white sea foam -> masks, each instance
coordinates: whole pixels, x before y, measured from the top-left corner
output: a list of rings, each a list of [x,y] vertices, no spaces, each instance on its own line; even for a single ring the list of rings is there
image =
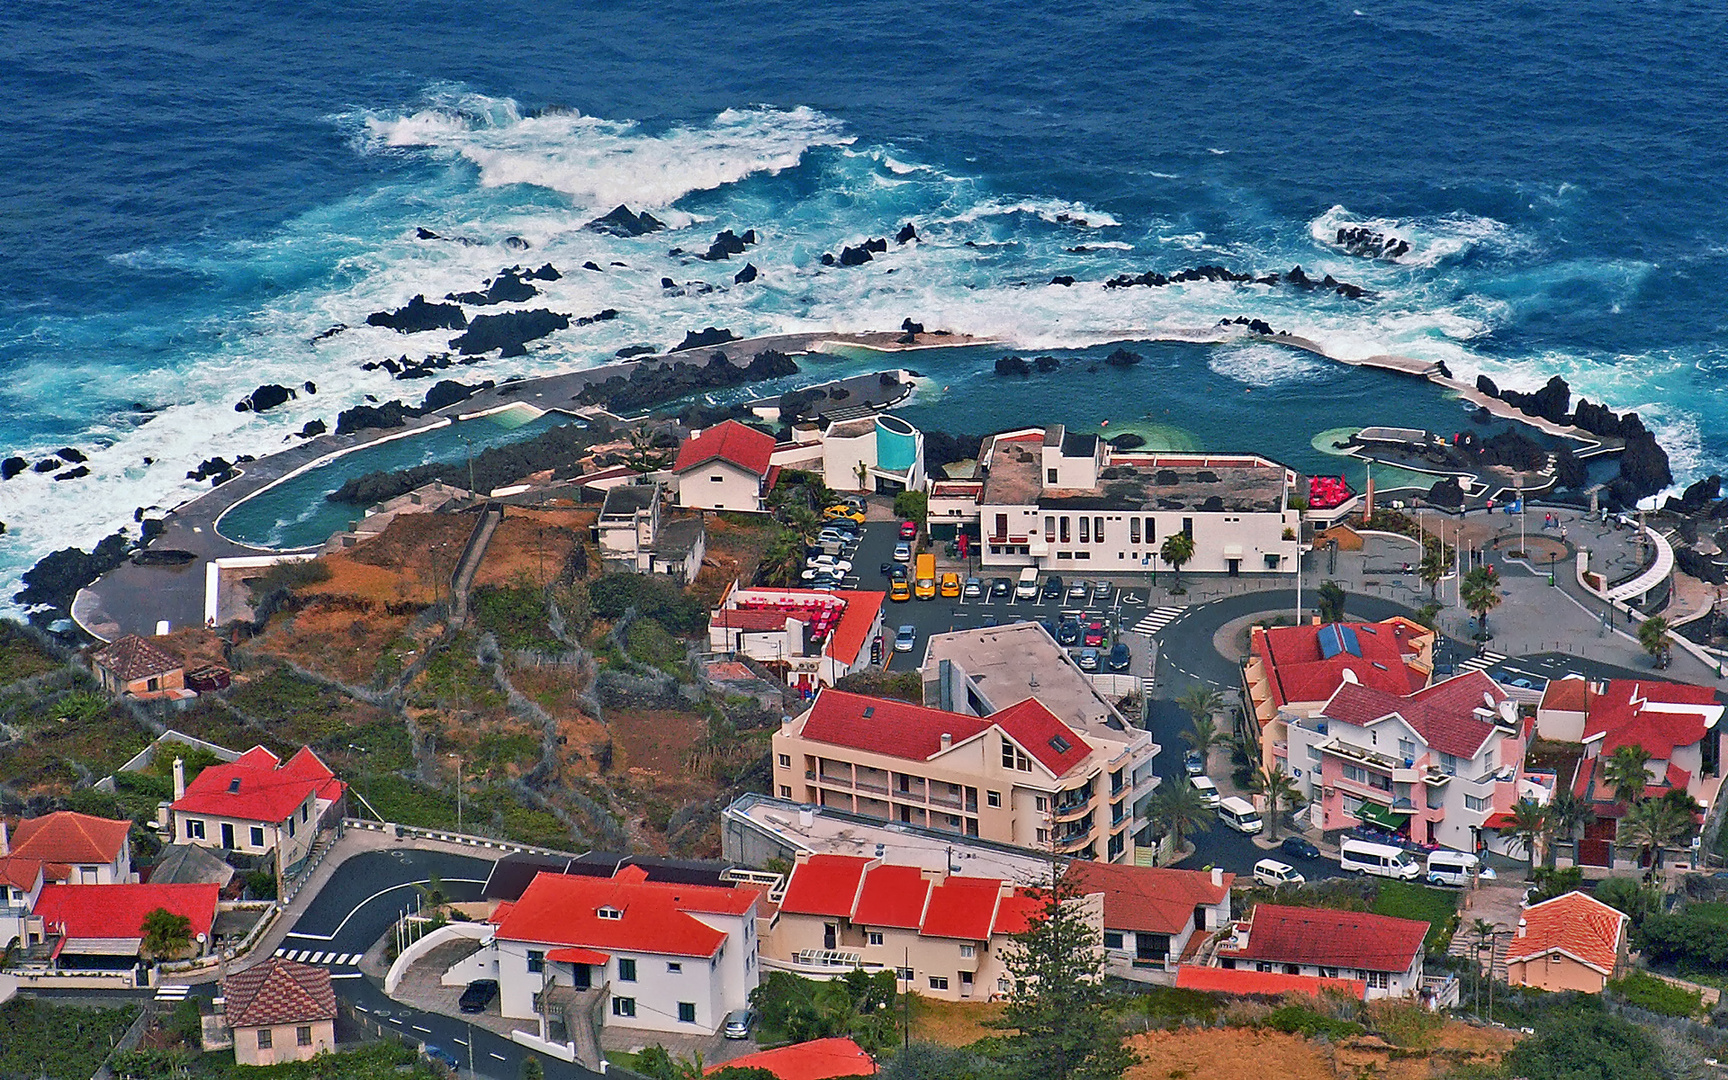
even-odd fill
[[[1318,244],[1337,249],[1337,231],[1342,228],[1364,228],[1409,242],[1411,250],[1391,261],[1407,266],[1434,267],[1447,260],[1478,250],[1486,250],[1499,255],[1509,254],[1528,245],[1528,241],[1509,226],[1492,218],[1460,212],[1430,217],[1405,218],[1363,217],[1353,214],[1341,205],[1335,205],[1309,223],[1309,234]]]
[[[1213,372],[1254,388],[1263,388],[1295,382],[1310,381],[1338,374],[1336,366],[1310,353],[1265,343],[1247,343],[1220,347],[1210,353],[1207,364]]]
[[[1094,228],[1120,227],[1120,222],[1109,213],[1090,208],[1081,203],[1058,199],[1037,199],[1005,200],[987,199],[953,214],[931,219],[948,224],[970,223],[988,218],[1005,217],[1020,214],[1033,216],[1052,223],[1062,223]]]

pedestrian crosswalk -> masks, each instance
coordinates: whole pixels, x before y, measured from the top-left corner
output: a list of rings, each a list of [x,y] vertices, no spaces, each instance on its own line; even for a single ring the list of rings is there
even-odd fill
[[[165,984],[158,987],[155,994],[155,1001],[176,1002],[186,1000],[191,986],[185,985],[169,985]]]
[[[1459,674],[1484,669],[1507,659],[1507,655],[1492,651],[1486,650],[1479,655],[1471,657],[1458,665],[1457,670]]]
[[[1182,606],[1166,606],[1153,609],[1132,628],[1135,632],[1150,636],[1158,632],[1183,613],[1186,609]]]
[[[298,962],[319,965],[352,966],[358,964],[363,954],[312,950],[290,950],[282,947],[274,952],[275,956]]]

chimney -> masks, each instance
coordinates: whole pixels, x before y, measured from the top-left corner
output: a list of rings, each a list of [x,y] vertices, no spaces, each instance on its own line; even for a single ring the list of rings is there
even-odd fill
[[[173,764],[174,801],[178,801],[185,797],[186,786],[184,763],[182,758],[175,757]]]
[[[948,749],[952,747],[952,734],[948,732],[944,732],[941,736],[940,741],[942,749]]]
[[[1518,924],[1517,937],[1521,939],[1527,936],[1527,921],[1521,917]]]
[[[1219,867],[1215,866],[1211,868],[1211,881],[1214,888],[1223,887],[1223,870]]]

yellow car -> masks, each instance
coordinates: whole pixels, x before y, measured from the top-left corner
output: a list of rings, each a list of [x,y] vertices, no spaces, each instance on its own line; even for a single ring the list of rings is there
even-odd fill
[[[824,518],[828,520],[847,519],[859,524],[865,523],[866,517],[863,512],[845,504],[840,504],[827,508],[824,512]]]
[[[910,601],[911,597],[911,591],[908,581],[905,577],[896,577],[891,580],[889,597],[892,602]]]
[[[939,586],[939,595],[944,598],[959,598],[961,594],[961,581],[958,574],[950,572],[941,576]]]

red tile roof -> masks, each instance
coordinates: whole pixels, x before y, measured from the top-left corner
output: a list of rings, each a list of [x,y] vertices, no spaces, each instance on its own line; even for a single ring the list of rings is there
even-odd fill
[[[1402,697],[1424,686],[1425,675],[1404,663],[1403,656],[1420,630],[1400,619],[1382,622],[1333,624],[1353,630],[1362,653],[1359,657],[1344,651],[1330,658],[1324,656],[1318,642],[1322,626],[1308,625],[1270,629],[1253,635],[1253,645],[1267,671],[1274,702],[1280,706],[1291,702],[1324,701],[1343,683],[1343,671],[1350,670],[1360,684]]]
[[[758,632],[776,631],[783,630],[788,619],[794,617],[792,613],[780,609],[761,610],[725,609],[712,614],[710,624],[724,628]]]
[[[38,881],[46,881],[44,864],[41,860],[14,856],[0,858],[0,885],[10,886],[27,893],[34,889]]]
[[[130,821],[117,821],[69,811],[58,811],[36,818],[21,820],[12,831],[10,854],[50,863],[73,864],[102,864],[114,862],[126,847],[131,825]]]
[[[205,814],[273,824],[281,823],[314,793],[333,802],[346,788],[308,747],[296,752],[287,763],[280,763],[273,753],[256,746],[234,762],[208,766],[187,785],[185,796],[172,804],[176,813]]]
[[[793,869],[780,905],[780,912],[837,917],[850,916],[857,902],[864,873],[874,860],[865,857],[830,854],[817,854],[797,863]]]
[[[1251,913],[1246,944],[1240,949],[1220,948],[1218,956],[1240,960],[1311,965],[1399,973],[1409,969],[1422,950],[1429,923],[1368,913],[1286,906],[1261,903]]]
[[[725,1068],[765,1069],[781,1080],[830,1080],[841,1077],[876,1075],[877,1068],[872,1058],[849,1038],[840,1037],[815,1040],[742,1056],[709,1066],[704,1071],[705,1076]]]
[[[845,608],[838,622],[831,631],[825,653],[838,662],[849,665],[856,662],[882,610],[887,593],[875,591],[844,591],[834,594],[845,601]]]
[[[1029,698],[992,714],[987,718],[1057,777],[1063,776],[1086,759],[1092,748],[1082,736],[1064,723],[1036,698]]]
[[[1038,889],[1020,888],[1000,899],[992,929],[992,934],[1011,935],[1023,933],[1044,913],[1047,904],[1046,893]]]
[[[1593,694],[1589,681],[1581,677],[1574,676],[1550,680],[1546,685],[1540,705],[1541,709],[1579,712],[1586,712]]]
[[[1582,892],[1575,891],[1527,908],[1520,922],[1519,933],[1508,943],[1507,963],[1535,958],[1558,951],[1610,977],[1614,974],[1625,935],[1628,916]]]
[[[854,910],[850,914],[851,920],[858,925],[915,929],[920,926],[931,888],[920,867],[899,865],[876,865],[867,873]]]
[[[727,420],[705,430],[699,435],[686,441],[681,447],[673,471],[681,473],[717,458],[727,461],[759,476],[767,475],[775,443],[772,436],[734,420]]]
[[[1724,712],[1713,690],[1705,687],[1660,681],[1611,680],[1602,692],[1592,695],[1584,729],[1584,741],[1602,738],[1601,754],[1611,754],[1618,746],[1641,745],[1653,759],[1667,759],[1675,748],[1699,743]]]
[[[110,671],[122,682],[129,682],[181,669],[182,661],[150,643],[136,634],[128,634],[94,653],[91,658],[94,663]]]
[[[1366,983],[1360,980],[1253,971],[1248,969],[1228,969],[1185,964],[1177,969],[1177,988],[1242,995],[1281,996],[1292,992],[1317,996],[1324,990],[1339,991],[1366,1000]]]
[[[1002,894],[1003,882],[997,879],[973,878],[950,876],[932,889],[920,929],[921,936],[955,938],[969,940],[988,940],[995,922],[998,901]]]
[[[1403,697],[1366,686],[1347,683],[1339,687],[1320,712],[1327,718],[1364,728],[1395,713],[1404,719],[1432,750],[1465,758],[1473,758],[1495,729],[1493,724],[1475,715],[1474,710],[1485,707],[1489,698],[1498,703],[1508,699],[1491,678],[1479,671],[1473,671]]]
[[[643,881],[622,872],[615,878],[595,878],[540,872],[513,906],[493,914],[497,938],[543,944],[694,957],[712,957],[728,935],[696,918],[694,913],[745,915],[757,903],[760,893],[755,888],[727,888]],[[602,918],[598,913],[603,907],[621,913],[619,918]]]
[[[221,984],[228,1024],[236,1028],[308,1023],[336,1019],[337,1007],[329,970],[272,956],[264,962],[229,976]]]
[[[1222,885],[1214,886],[1209,872],[1106,863],[1078,860],[1071,863],[1066,876],[1083,894],[1102,892],[1105,929],[1176,935],[1193,923],[1195,906],[1225,903],[1236,875],[1222,874]]]
[[[947,733],[955,747],[995,726],[1056,776],[1061,777],[1083,762],[1091,752],[1091,744],[1032,697],[983,718],[827,688],[820,691],[801,729],[804,738],[910,760],[928,760],[943,751],[942,736]]]
[[[208,934],[213,926],[220,889],[214,883],[180,884],[45,885],[32,912],[47,923],[59,924],[53,932],[58,933],[63,925],[65,938],[141,938],[143,918],[159,907],[190,918],[193,934]]]

